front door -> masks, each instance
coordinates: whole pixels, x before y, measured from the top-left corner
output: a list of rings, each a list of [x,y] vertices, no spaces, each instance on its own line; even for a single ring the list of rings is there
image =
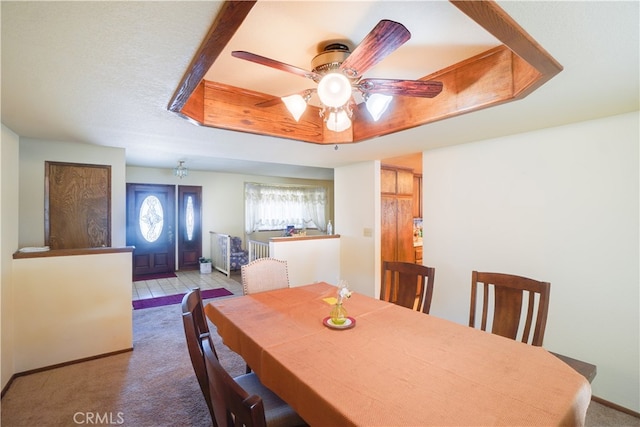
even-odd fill
[[[136,247],[133,253],[133,275],[134,279],[151,274],[171,273],[175,271],[175,186],[169,185],[137,184],[127,184],[127,245]]]

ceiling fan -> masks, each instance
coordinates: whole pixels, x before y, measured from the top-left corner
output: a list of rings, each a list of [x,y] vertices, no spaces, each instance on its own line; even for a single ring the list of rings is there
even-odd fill
[[[308,89],[300,93],[261,103],[263,107],[274,105],[282,100],[297,122],[305,110],[312,95],[316,92],[322,107],[320,111],[328,129],[338,132],[344,131],[350,127],[353,110],[352,106],[356,104],[353,93],[361,94],[366,106],[374,121],[378,120],[387,108],[394,95],[431,98],[436,96],[442,91],[443,83],[436,81],[363,78],[363,74],[410,39],[411,34],[402,24],[389,20],[381,20],[351,53],[347,44],[337,42],[329,43],[311,62],[312,70],[310,71],[246,51],[233,51],[232,56],[311,79],[318,84],[317,88]]]

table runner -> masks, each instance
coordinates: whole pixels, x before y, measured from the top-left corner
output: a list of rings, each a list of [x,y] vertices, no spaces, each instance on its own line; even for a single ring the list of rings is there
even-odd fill
[[[346,304],[350,316],[356,318],[356,327],[348,330],[332,330],[322,325],[322,319],[328,315],[331,307],[322,299],[335,295],[336,288],[325,283],[311,285],[268,292],[237,298],[213,301],[205,306],[206,314],[216,326],[226,345],[242,356],[264,383],[286,401],[312,426],[487,425],[583,425],[591,393],[590,385],[582,376],[541,347],[534,347],[355,293]]]

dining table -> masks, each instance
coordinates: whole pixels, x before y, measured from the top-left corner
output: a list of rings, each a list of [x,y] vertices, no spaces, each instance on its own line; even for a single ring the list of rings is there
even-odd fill
[[[230,298],[212,300],[203,307],[207,317],[215,326],[225,345],[241,356],[264,384],[282,398],[311,426],[522,426],[583,425],[591,396],[590,382],[543,347],[532,346],[355,292],[342,304],[348,312],[348,327],[338,329],[327,321],[338,287],[322,282]]]

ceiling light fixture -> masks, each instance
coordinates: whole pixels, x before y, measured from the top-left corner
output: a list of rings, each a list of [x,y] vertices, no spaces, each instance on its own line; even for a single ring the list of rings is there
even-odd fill
[[[389,95],[375,93],[373,94],[367,94],[364,99],[365,99],[365,104],[368,111],[372,117],[375,122],[377,122],[387,109],[393,97]]]
[[[339,108],[344,106],[349,100],[351,98],[352,90],[351,84],[348,78],[339,72],[330,72],[323,76],[318,84],[317,91],[319,97],[322,104],[328,107]]]
[[[184,165],[184,161],[179,161],[177,166],[173,171],[175,176],[180,178],[181,179],[187,176],[188,176],[188,170]]]
[[[370,80],[361,81],[357,71],[350,66],[343,68],[343,64],[351,54],[349,47],[345,43],[336,42],[328,44],[312,61],[312,71],[308,73],[301,69],[294,69],[296,74],[304,73],[305,77],[311,78],[318,84],[316,89],[307,90],[301,94],[296,94],[280,98],[297,123],[306,109],[310,98],[313,93],[317,93],[320,105],[320,114],[328,130],[336,132],[342,132],[352,127],[353,105],[355,101],[352,93],[357,90],[362,94],[362,100],[366,102],[366,108],[374,121],[378,121],[387,109],[393,96],[371,92],[377,89],[375,82]],[[242,51],[234,51],[234,56],[266,65],[274,66],[274,61],[257,55]],[[398,23],[399,35],[404,38],[407,30]],[[292,71],[291,66],[287,66],[286,71]],[[277,66],[275,68],[283,69]]]
[[[297,122],[298,122],[300,118],[306,109],[308,102],[311,96],[311,90],[306,90],[303,95],[297,94],[292,95],[281,98],[287,108]]]
[[[321,105],[320,115],[323,119],[328,129],[335,132],[341,132],[351,127],[352,122],[351,119],[353,112],[351,106],[352,87],[350,81],[344,75],[337,73],[329,73],[323,77],[318,86],[317,90],[307,90],[300,94],[296,94],[280,98],[297,123],[306,109],[309,101],[313,92],[317,92]],[[384,106],[378,106],[377,112],[379,118],[386,108],[391,98],[389,95],[389,99]],[[380,102],[379,98],[375,97],[373,101]]]
[[[346,110],[341,108],[334,111],[329,112],[325,120],[327,128],[332,131],[337,132],[341,132],[351,127],[351,120]]]

